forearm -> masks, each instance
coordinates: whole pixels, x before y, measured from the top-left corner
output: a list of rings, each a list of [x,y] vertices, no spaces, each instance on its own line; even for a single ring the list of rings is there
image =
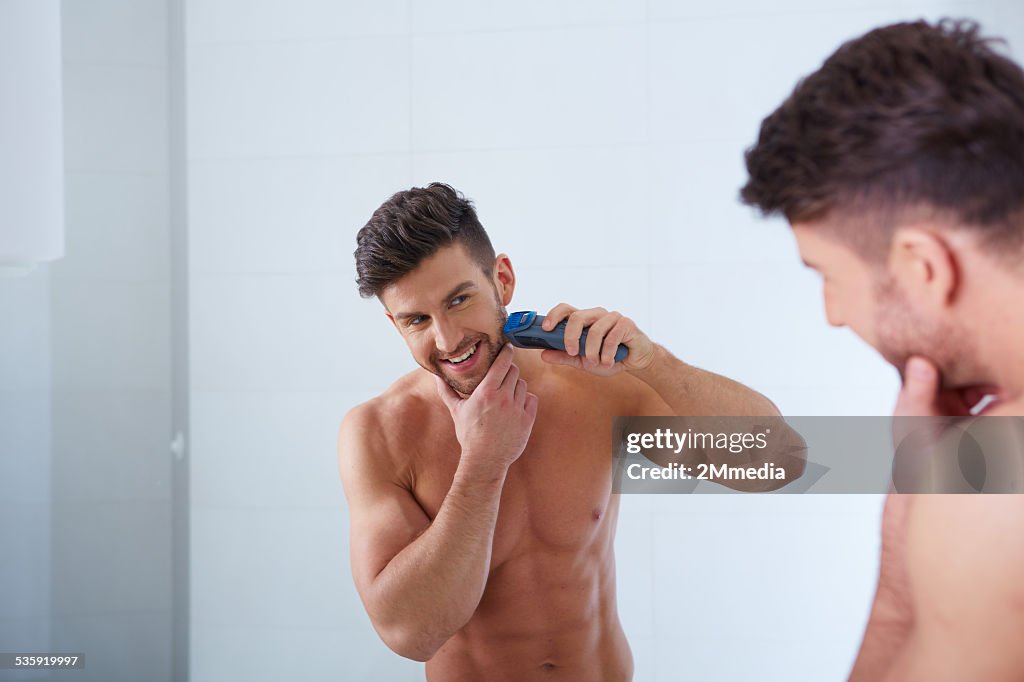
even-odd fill
[[[386,643],[402,655],[425,661],[471,618],[484,591],[490,566],[493,537],[505,473],[484,472],[461,464],[449,491],[435,519],[425,531],[391,560],[374,580],[372,614],[375,625]]]
[[[780,414],[773,403],[761,394],[733,380],[689,365],[676,358],[663,347],[656,344],[653,361],[643,370],[633,370],[633,374],[653,388],[676,414],[699,416],[773,416]]]

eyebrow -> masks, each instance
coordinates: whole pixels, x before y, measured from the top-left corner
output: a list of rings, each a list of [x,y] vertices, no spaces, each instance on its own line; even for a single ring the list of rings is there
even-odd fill
[[[455,297],[459,293],[470,290],[474,290],[478,288],[475,282],[468,280],[460,283],[451,289],[443,298],[441,302],[444,303]],[[403,312],[395,315],[395,319],[402,321],[422,315],[420,312]]]

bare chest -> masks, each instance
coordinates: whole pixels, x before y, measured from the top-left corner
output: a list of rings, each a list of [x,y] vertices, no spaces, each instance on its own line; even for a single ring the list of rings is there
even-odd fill
[[[611,428],[609,420],[578,419],[573,427],[538,419],[525,451],[509,469],[501,498],[492,551],[492,569],[520,554],[539,551],[576,553],[610,538],[616,509],[611,502]],[[420,504],[432,520],[439,512],[450,487],[459,463],[460,447],[452,430],[422,445],[425,449],[418,458],[414,474],[413,491]]]

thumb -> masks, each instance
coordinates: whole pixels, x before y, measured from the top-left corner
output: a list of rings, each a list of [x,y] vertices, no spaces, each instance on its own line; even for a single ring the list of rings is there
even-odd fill
[[[435,385],[438,395],[445,404],[451,413],[454,413],[455,408],[462,399],[441,377],[434,375]]]
[[[904,372],[903,386],[900,392],[894,412],[896,416],[929,416],[938,415],[936,400],[939,389],[939,371],[930,361],[918,356],[908,359]]]

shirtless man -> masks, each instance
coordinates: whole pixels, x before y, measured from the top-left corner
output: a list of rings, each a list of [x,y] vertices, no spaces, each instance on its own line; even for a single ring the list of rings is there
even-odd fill
[[[749,181],[742,191],[743,200],[769,214],[782,214],[790,222],[803,261],[822,275],[828,322],[850,328],[900,370],[904,382],[894,412],[910,416],[966,416],[985,393],[998,397],[985,414],[1024,416],[1024,72],[979,36],[976,24],[945,22],[935,26],[922,22],[884,27],[843,45],[819,70],[800,82],[787,100],[763,122],[758,141],[746,154]],[[1024,495],[904,495],[892,494],[883,515],[881,567],[875,601],[851,679],[861,681],[1018,681],[1024,679]]]
[[[651,340],[627,317],[601,309],[577,310],[563,303],[548,312],[547,327],[567,319],[566,352],[518,350],[504,343],[502,328],[517,280],[508,256],[495,254],[471,204],[443,183],[398,193],[380,207],[359,234],[356,255],[360,294],[377,297],[421,368],[398,379],[386,392],[347,413],[339,434],[339,464],[350,512],[351,563],[355,583],[372,623],[384,642],[399,655],[425,662],[428,680],[629,680],[633,659],[617,615],[613,544],[619,497],[612,494],[612,418],[618,415],[778,415],[770,400],[734,381],[684,364]],[[618,365],[612,361],[619,343],[629,347],[628,359]],[[582,327],[589,326],[584,359],[577,354]]]

